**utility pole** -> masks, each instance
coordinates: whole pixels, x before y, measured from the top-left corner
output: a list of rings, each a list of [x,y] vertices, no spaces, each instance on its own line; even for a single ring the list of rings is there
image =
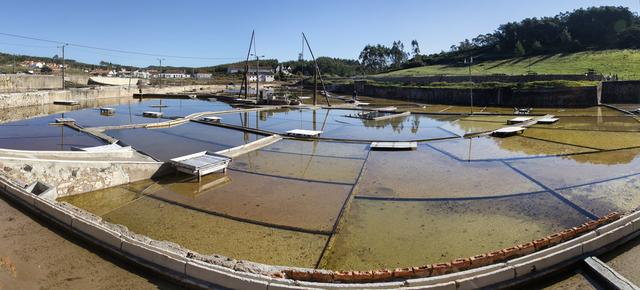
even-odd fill
[[[162,60],[163,62],[164,58],[157,58],[157,59],[159,62],[159,72],[158,76],[159,82],[159,87],[162,88],[162,79],[161,75],[162,73]]]
[[[12,70],[12,74],[15,74],[16,61],[16,57],[15,54],[12,54],[13,62]]]
[[[69,45],[66,43],[61,46],[62,50],[62,65],[61,69],[62,77],[62,89],[64,90],[66,89],[65,82],[65,71],[66,67],[65,62],[65,46]]]

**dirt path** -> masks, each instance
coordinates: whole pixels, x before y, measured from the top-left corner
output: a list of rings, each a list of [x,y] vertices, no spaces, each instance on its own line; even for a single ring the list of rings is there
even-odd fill
[[[0,201],[0,290],[11,289],[163,289],[178,289],[178,287],[166,281],[155,278],[153,274],[134,269],[122,262],[109,258],[104,254],[97,254],[89,250],[87,244],[69,236],[58,229],[47,226],[16,208],[14,204],[8,202],[2,197]]]

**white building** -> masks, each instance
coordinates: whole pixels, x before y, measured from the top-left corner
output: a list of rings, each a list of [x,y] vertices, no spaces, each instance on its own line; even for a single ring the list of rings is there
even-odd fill
[[[161,73],[157,75],[157,77],[162,78],[176,79],[189,78],[190,76],[184,73],[169,73],[165,72],[167,73]]]
[[[194,78],[199,79],[208,79],[212,78],[212,74],[210,73],[195,73],[193,76]]]
[[[136,78],[141,78],[146,79],[150,78],[150,73],[145,71],[144,71],[137,70],[133,72],[133,77]]]
[[[244,73],[246,67],[242,66],[230,66],[228,67],[227,68],[227,73],[231,74],[236,73]],[[272,69],[267,67],[258,69],[254,66],[249,66],[248,71],[250,73],[256,73],[257,70],[261,73],[273,73]]]
[[[260,74],[259,75],[259,81],[262,82],[272,82],[276,79],[274,79],[274,74],[270,73],[262,73]],[[249,76],[249,82],[256,82],[256,75],[254,74],[250,75]]]

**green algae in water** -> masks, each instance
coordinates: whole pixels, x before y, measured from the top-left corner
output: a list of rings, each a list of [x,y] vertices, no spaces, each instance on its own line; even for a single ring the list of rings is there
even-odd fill
[[[461,257],[467,257],[508,247],[535,239],[584,223],[588,219],[547,192],[525,196],[486,200],[433,202],[380,201],[355,199],[341,224],[331,247],[321,263],[321,267],[336,270],[363,270],[415,266],[448,261]]]
[[[417,151],[371,151],[356,190],[356,195],[368,196],[408,198],[440,198],[486,196],[491,196],[538,191],[542,190],[540,187],[500,162],[461,162],[434,150],[419,145]]]
[[[278,229],[236,221],[187,209],[147,197],[143,197],[104,216],[105,221],[124,225],[134,232],[146,235],[154,239],[171,241],[202,254],[218,254],[234,258],[275,265],[283,265],[303,267],[314,267],[327,240],[328,236],[310,234]]]

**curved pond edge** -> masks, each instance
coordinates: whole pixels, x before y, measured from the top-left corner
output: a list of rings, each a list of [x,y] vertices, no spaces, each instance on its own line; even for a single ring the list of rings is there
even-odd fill
[[[43,184],[26,186],[5,176],[0,176],[0,189],[5,195],[38,216],[57,225],[62,229],[89,242],[94,245],[135,264],[149,269],[173,280],[201,288],[222,287],[237,289],[305,289],[312,288],[343,289],[417,287],[414,289],[467,289],[520,283],[587,256],[617,245],[638,235],[640,231],[640,211],[624,215],[613,213],[597,221],[592,221],[562,233],[586,230],[581,236],[562,241],[562,234],[556,234],[516,247],[526,255],[513,259],[494,263],[484,254],[447,263],[442,266],[452,273],[442,272],[437,276],[418,278],[414,275],[421,267],[371,272],[339,272],[268,265],[233,259],[216,255],[205,256],[185,249],[173,243],[155,240],[129,231],[126,227],[105,222],[101,218],[68,204],[49,199],[47,191],[56,189]],[[466,265],[473,264],[474,260],[490,263],[473,269],[457,268],[453,264]],[[365,282],[374,273],[385,276],[389,281]],[[309,281],[314,277],[330,277],[327,282]],[[431,265],[431,274],[441,266]],[[536,241],[539,247],[536,252]]]

